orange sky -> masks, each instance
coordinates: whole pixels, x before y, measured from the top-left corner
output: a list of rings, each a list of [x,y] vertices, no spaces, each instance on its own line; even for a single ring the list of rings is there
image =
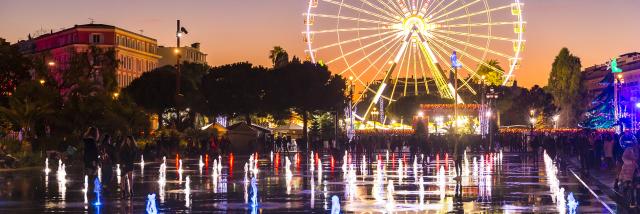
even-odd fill
[[[180,18],[190,34],[185,38],[186,42],[201,42],[203,50],[209,54],[208,61],[212,65],[244,61],[262,65],[269,65],[268,52],[273,45],[281,45],[291,54],[303,56],[304,44],[302,40],[303,20],[302,14],[306,9],[307,0],[184,0],[180,1],[140,0],[135,1],[115,0],[111,1],[75,0],[58,1],[30,0],[3,0],[0,4],[0,36],[14,42],[40,29],[59,29],[89,22],[89,18],[93,18],[95,22],[114,25],[136,32],[142,28],[145,35],[157,38],[160,45],[174,45],[175,20]],[[525,4],[525,19],[527,23],[525,37],[527,41],[521,68],[516,71],[516,78],[520,85],[529,87],[535,84],[546,85],[548,75],[553,58],[562,47],[566,46],[576,55],[582,58],[583,66],[588,66],[602,62],[607,58],[623,53],[640,50],[640,28],[637,22],[640,18],[640,0],[522,0]]]

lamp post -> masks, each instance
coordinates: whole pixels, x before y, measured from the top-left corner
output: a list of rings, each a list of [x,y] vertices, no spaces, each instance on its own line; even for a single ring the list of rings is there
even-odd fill
[[[374,131],[376,131],[377,130],[376,123],[377,122],[376,119],[379,114],[379,113],[376,107],[373,107],[373,111],[371,113]]]
[[[177,54],[176,61],[176,92],[175,96],[176,106],[176,129],[180,120],[180,111],[179,107],[182,94],[181,93],[181,62],[180,43],[180,39],[186,34],[188,34],[187,30],[183,27],[181,25],[180,20],[177,20],[176,37],[176,49],[173,51]]]

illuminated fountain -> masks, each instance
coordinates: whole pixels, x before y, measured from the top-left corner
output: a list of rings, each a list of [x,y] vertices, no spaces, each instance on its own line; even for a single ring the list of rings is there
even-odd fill
[[[355,199],[355,197],[357,189],[356,180],[357,182],[356,170],[353,165],[350,165],[348,169],[347,176],[346,178],[345,176],[346,186],[346,194],[348,199],[351,200]]]
[[[377,160],[375,176],[373,182],[372,191],[372,195],[376,201],[382,201],[383,199],[382,195],[383,189],[383,181],[382,169],[381,164],[379,159]]]
[[[217,161],[218,160],[214,159],[212,170],[212,181],[214,193],[217,193],[218,179],[220,171],[218,170],[220,170],[217,165]]]
[[[145,156],[141,155],[140,162],[141,177],[144,177],[144,165],[145,167],[144,157]],[[155,195],[154,196],[155,198]]]
[[[149,194],[147,197],[146,210],[147,214],[157,214],[158,210],[157,211],[156,198],[156,194]]]
[[[440,190],[440,198],[441,200],[445,198],[446,188],[446,178],[445,173],[444,166],[441,166],[438,172],[437,180],[438,186]]]
[[[332,206],[331,207],[331,214],[340,214],[340,204],[338,196],[334,195],[331,199]]]
[[[425,196],[424,181],[422,175],[419,179],[419,184],[418,182],[419,188],[419,205],[421,210],[423,210],[425,207],[424,200]]]
[[[116,168],[117,182],[119,185],[121,182],[121,173],[120,164],[116,164]]]
[[[179,159],[179,160],[178,164],[179,162],[178,171],[177,169],[179,176],[179,181],[180,185],[182,183],[183,171],[183,166],[182,168],[183,164],[182,159]]]
[[[322,172],[323,174],[322,163],[320,159],[319,159],[317,163],[318,166],[316,167],[318,168],[317,173],[318,180],[319,184],[322,184]]]
[[[200,155],[199,158],[198,167],[199,165],[199,171],[201,175],[202,173],[202,169],[204,166],[205,165],[202,158],[202,155]]]
[[[401,185],[403,182],[404,173],[403,170],[403,164],[402,159],[398,159],[398,166],[397,171],[398,179],[398,183]]]
[[[49,176],[48,175],[50,172],[51,171],[49,167],[49,160],[50,159],[46,158],[45,163],[45,170],[44,168],[45,175]]]
[[[185,205],[186,207],[190,207],[191,203],[190,192],[191,194],[190,183],[190,176],[187,176],[186,178],[185,185],[185,189],[183,190],[185,195]]]
[[[348,155],[346,151],[345,152],[345,153],[343,157],[343,161],[342,168],[343,174],[346,175],[347,173],[348,167],[347,169]]]
[[[363,175],[367,175],[368,174],[367,169],[367,164],[366,157],[364,154],[362,157],[361,167],[360,171],[361,169],[361,174]],[[364,180],[364,176],[363,177]]]
[[[312,150],[311,153],[309,160],[310,158],[310,171],[313,172],[314,170],[315,165],[314,162],[315,161],[314,157],[314,153]]]
[[[567,198],[567,206],[569,209],[569,213],[571,214],[575,214],[576,212],[576,210],[579,204],[579,202],[577,202],[574,196],[573,192],[570,192]]]
[[[166,181],[166,159],[167,158],[163,157],[163,162],[160,166],[159,171],[159,176],[158,180],[159,186],[159,193],[160,201],[163,202],[164,202],[165,189]]]
[[[257,188],[257,181],[255,177],[253,177],[251,181],[251,202],[250,204],[251,208],[255,208],[258,207],[257,194],[258,189]]]
[[[391,211],[395,209],[394,190],[393,180],[390,179],[388,182],[387,189],[387,196],[386,209],[389,211]]]
[[[560,187],[559,179],[557,177],[558,170],[553,161],[547,153],[548,152],[544,151],[544,158],[545,170],[547,177],[547,181],[550,187],[550,191],[552,195],[553,202],[556,203],[557,210],[561,213],[566,213],[566,206],[565,193],[565,189]]]
[[[286,174],[285,172],[286,178],[286,184],[287,194],[290,194],[291,192],[291,182],[293,175],[292,171],[291,170],[291,162],[288,157],[285,157],[285,168]]]
[[[101,182],[102,176],[102,171],[101,167],[98,167],[97,170],[98,178]]]
[[[84,202],[85,204],[88,203],[88,199],[87,195],[89,187],[88,182],[88,175],[85,175],[84,178],[84,188],[82,190],[84,197]]]
[[[56,173],[56,175],[58,183],[58,188],[60,195],[62,199],[65,199],[66,195],[66,185],[67,181],[66,176],[67,175],[66,170],[66,165],[61,163],[63,162],[60,160],[59,159],[58,169]]]
[[[93,204],[96,206],[100,206],[102,205],[101,200],[101,184],[99,179],[97,177],[94,181],[94,190],[93,190],[96,196],[96,202]]]

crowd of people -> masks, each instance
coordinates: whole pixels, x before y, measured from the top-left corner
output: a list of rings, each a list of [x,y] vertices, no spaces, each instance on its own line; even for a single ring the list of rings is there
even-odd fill
[[[83,162],[84,164],[84,173],[93,181],[101,172],[102,176],[101,181],[103,189],[108,191],[111,182],[114,178],[113,174],[115,165],[119,164],[121,172],[121,177],[122,181],[120,187],[122,193],[122,197],[131,197],[133,189],[133,177],[134,163],[139,156],[139,152],[134,137],[130,136],[125,136],[114,138],[108,134],[101,136],[99,130],[94,127],[90,127],[84,132],[82,141],[84,148]]]

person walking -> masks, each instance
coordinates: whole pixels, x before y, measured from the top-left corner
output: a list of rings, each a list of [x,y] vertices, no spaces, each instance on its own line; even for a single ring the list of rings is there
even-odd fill
[[[615,167],[613,159],[614,143],[613,137],[608,133],[603,135],[603,142],[604,140],[603,146],[604,160],[607,168],[610,169],[614,169]]]
[[[131,198],[133,193],[133,178],[134,162],[137,156],[137,149],[134,138],[131,136],[127,136],[124,141],[119,150],[122,169],[122,181],[121,185],[122,193],[123,197],[127,198],[127,197]]]
[[[456,138],[458,138],[455,143],[454,148],[455,165],[456,175],[457,175],[456,178],[459,179],[460,179],[462,174],[462,170],[463,154],[465,149],[466,149],[464,144],[460,138],[456,135],[453,136]]]
[[[113,177],[113,168],[115,151],[115,147],[113,147],[111,140],[111,136],[107,134],[103,138],[102,142],[100,146],[100,162],[103,176],[102,183],[102,187],[106,190],[110,189],[108,187]]]
[[[85,174],[93,178],[95,175],[98,164],[98,149],[96,144],[99,137],[99,132],[97,128],[93,127],[89,127],[83,135],[84,153],[84,168]]]

